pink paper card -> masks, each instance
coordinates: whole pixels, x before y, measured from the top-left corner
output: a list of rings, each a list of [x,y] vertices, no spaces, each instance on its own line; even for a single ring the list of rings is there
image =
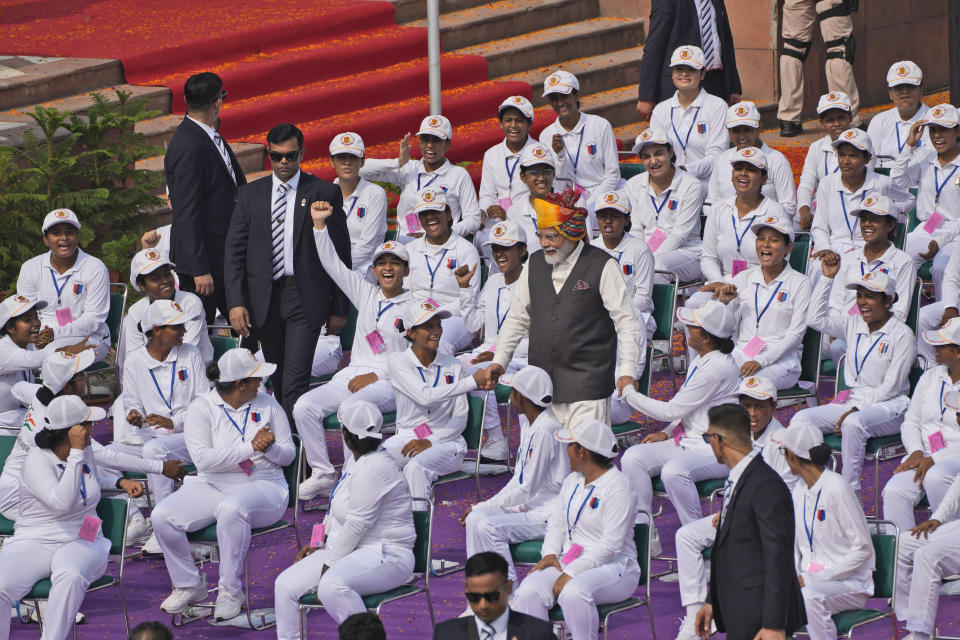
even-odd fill
[[[93,542],[96,538],[100,528],[101,520],[91,515],[87,515],[82,524],[78,536],[82,539]]]
[[[310,544],[310,548],[316,548],[323,545],[325,533],[325,524],[319,523],[313,526]]]
[[[928,436],[928,440],[932,453],[935,453],[942,449],[944,449],[946,446],[944,438],[942,431],[938,431],[929,435]]]
[[[422,423],[413,429],[415,436],[419,439],[427,439],[431,434],[432,436],[432,431],[426,423]]]
[[[378,330],[374,330],[365,336],[366,339],[370,347],[374,354],[380,354],[387,348]]]
[[[743,349],[744,355],[751,360],[762,350],[765,345],[765,341],[758,336],[754,336],[745,346]]]
[[[855,301],[854,303],[850,308],[848,311],[848,315],[852,316],[861,315],[858,305]]]
[[[807,573],[817,573],[825,569],[826,565],[816,562],[811,561],[807,568]]]
[[[412,234],[421,232],[422,228],[419,221],[418,215],[412,212],[405,215],[405,219],[408,229],[408,233]]]
[[[512,200],[509,196],[505,198],[500,198],[498,201],[499,206],[504,209],[504,211],[508,210],[512,205]]]
[[[583,547],[578,544],[573,543],[568,549],[561,559],[561,563],[568,564],[575,560],[581,555],[583,551]]]
[[[657,228],[651,235],[647,242],[648,246],[652,252],[655,252],[663,243],[667,236],[661,229]]]
[[[679,446],[683,438],[684,434],[684,429],[682,424],[677,424],[671,432],[674,443]]]
[[[744,260],[738,260],[734,259],[732,266],[732,276],[736,276],[740,273],[744,271],[748,268],[748,263]]]
[[[493,353],[495,352],[495,343],[492,343],[487,349],[486,351]]]
[[[841,404],[846,401],[850,394],[852,390],[846,389],[838,392],[834,398],[831,403],[834,404]]]
[[[73,321],[72,313],[70,307],[65,308],[57,309],[55,313],[57,321],[60,327],[62,327],[72,323]]]
[[[574,189],[579,196],[582,197],[586,196],[587,192],[585,188],[578,184],[574,184]]]
[[[253,472],[254,468],[254,464],[248,459],[237,464],[241,469],[247,476],[251,476]]]
[[[943,220],[943,216],[937,212],[933,212],[926,222],[924,223],[923,228],[928,234],[932,234]]]

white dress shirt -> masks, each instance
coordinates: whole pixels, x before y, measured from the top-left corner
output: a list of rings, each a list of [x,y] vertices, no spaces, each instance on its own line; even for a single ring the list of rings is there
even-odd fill
[[[936,365],[924,372],[919,380],[912,396],[900,430],[903,443],[908,455],[919,451],[926,457],[932,457],[936,463],[960,456],[960,428],[957,421],[956,413],[945,406],[944,399],[952,391],[960,391],[960,382],[954,383],[950,377],[946,365]],[[932,444],[938,441],[937,432],[942,438],[944,446],[934,453]]]
[[[396,395],[396,435],[400,437],[414,437],[413,430],[425,422],[433,433],[427,439],[436,444],[455,440],[461,437],[467,422],[468,410],[468,392],[476,390],[477,386],[473,376],[465,375],[462,364],[456,357],[438,353],[430,366],[424,366],[410,348],[402,353],[390,358],[388,363],[391,381]]]
[[[781,152],[768,146],[761,140],[759,147],[764,156],[767,167],[767,182],[762,186],[761,191],[765,198],[779,203],[789,218],[794,219],[796,212],[796,188],[791,164]],[[738,152],[734,146],[717,156],[711,175],[706,200],[714,206],[722,200],[731,199],[737,194],[732,183],[732,168],[731,160]]]
[[[726,510],[730,500],[734,494],[738,483],[746,469],[759,453],[756,448],[752,448],[751,452],[745,456],[730,469],[724,488],[721,506],[721,518],[726,517]]]
[[[270,203],[271,213],[279,194],[280,185],[285,184],[288,188],[286,192],[286,210],[284,216],[283,244],[284,267],[282,276],[294,276],[294,216],[297,192],[301,173],[298,169],[296,174],[284,183],[273,173],[272,178],[272,187]]]
[[[208,333],[204,309],[199,297],[192,293],[177,289],[172,300],[182,307],[186,315],[196,317],[185,324],[186,330],[183,340],[184,344],[190,344],[198,348],[205,363],[210,363],[213,359],[213,348]],[[123,339],[118,347],[117,362],[123,366],[126,355],[147,344],[147,338],[138,325],[144,318],[151,302],[148,296],[145,296],[130,306],[123,321]]]
[[[701,270],[707,283],[732,282],[734,261],[741,261],[748,267],[759,266],[759,259],[756,252],[756,237],[750,230],[757,219],[764,219],[769,216],[783,217],[785,213],[780,204],[768,198],[764,197],[755,209],[741,217],[736,207],[735,196],[721,201],[715,201],[707,214],[704,230],[700,262]]]
[[[189,405],[198,395],[206,393],[210,386],[205,374],[205,366],[201,355],[195,347],[186,343],[172,348],[164,361],[157,361],[143,346],[128,355],[123,374],[122,405],[126,411],[136,410],[143,418],[152,413],[171,419],[175,427],[172,431],[164,428],[144,426],[138,430],[144,439],[148,439],[182,432]],[[127,416],[117,416],[119,420]]]
[[[487,350],[495,344],[501,327],[509,314],[519,279],[508,285],[502,273],[498,272],[490,275],[478,297],[471,288],[461,288],[459,302],[461,314],[468,332],[474,333],[484,328],[484,342],[478,349]],[[524,336],[514,353],[514,357],[526,361],[528,352],[528,338]]]
[[[611,125],[607,119],[595,115],[582,113],[579,120],[572,130],[566,130],[557,119],[542,130],[539,142],[553,153],[556,164],[557,189],[561,191],[574,185],[578,185],[587,191],[590,203],[600,193],[616,190],[620,182],[619,159],[616,139]],[[555,134],[561,134],[565,149],[559,153],[553,151],[552,141]]]
[[[443,309],[456,316],[460,315],[460,288],[455,273],[458,268],[465,265],[469,268],[479,264],[479,255],[475,247],[463,237],[453,233],[443,245],[430,244],[424,236],[416,239],[406,246],[410,260],[410,273],[405,280],[405,285],[418,299],[430,297]],[[470,281],[469,291],[474,295],[479,291],[480,271],[479,266]]]
[[[701,245],[700,230],[700,214],[703,204],[703,191],[699,181],[689,174],[677,168],[673,180],[667,190],[658,194],[650,184],[650,175],[646,172],[633,177],[626,182],[625,190],[630,200],[632,209],[631,217],[632,223],[631,233],[642,238],[649,244],[651,236],[658,228],[667,236],[653,254],[680,249],[699,250]]]
[[[861,235],[858,216],[855,212],[867,196],[889,196],[898,221],[904,221],[908,212],[913,208],[914,198],[907,191],[895,186],[890,178],[868,169],[864,183],[856,191],[852,191],[843,183],[841,173],[833,173],[821,180],[817,188],[817,208],[811,228],[814,244],[817,250],[829,248],[836,252],[841,253],[853,247],[862,247],[865,243]]]
[[[938,226],[932,235],[941,248],[960,234],[960,156],[956,157],[944,167],[941,166],[937,153],[930,147],[925,148],[906,146],[891,169],[891,177],[898,186],[904,189],[914,187],[918,189],[916,201],[916,213],[919,221],[926,221],[935,212],[940,213],[944,219]]]
[[[711,12],[713,19],[706,22],[700,21],[699,23],[701,39],[701,43],[710,42],[713,52],[713,61],[708,61],[707,71],[721,69],[723,68],[722,61],[721,43],[719,38],[716,21],[716,15],[715,10],[712,5],[711,0],[695,0],[696,8],[698,16],[706,9]],[[706,31],[703,30],[706,25]]]
[[[384,240],[387,229],[387,197],[383,188],[361,178],[352,194],[343,198],[343,208],[346,215],[347,225],[351,243],[351,257],[354,269],[366,277],[372,264],[372,257],[375,250]],[[334,180],[334,184],[339,184],[339,178]]]
[[[863,274],[879,270],[887,274],[896,281],[896,292],[898,297],[892,308],[893,315],[905,323],[912,300],[916,279],[916,265],[910,257],[890,243],[887,250],[876,260],[870,261],[866,259],[863,247],[848,250],[841,255],[841,266],[830,294],[830,315],[846,314],[856,303],[856,291],[844,288],[847,283],[859,280]]]
[[[477,617],[473,616],[477,629],[480,640],[485,640],[484,635],[484,631],[485,627],[491,627],[493,630],[493,634],[488,640],[507,640],[507,636],[510,608],[508,607],[498,618],[488,625]]]
[[[715,158],[729,148],[729,136],[726,126],[726,115],[728,107],[725,101],[708,93],[702,88],[697,97],[685,108],[680,105],[677,92],[654,107],[651,117],[650,127],[665,132],[676,156],[676,165],[685,167],[686,171],[699,180],[704,193],[707,192]]]
[[[485,211],[491,206],[496,205],[500,206],[503,199],[509,199],[512,204],[528,197],[529,190],[525,183],[520,179],[520,169],[519,162],[524,150],[528,147],[538,143],[534,139],[528,136],[523,146],[519,152],[515,153],[508,148],[505,140],[487,150],[483,156],[481,179],[479,190],[479,207]],[[510,207],[503,207],[505,211]]]
[[[883,111],[872,118],[868,125],[867,132],[871,140],[878,167],[890,167],[904,149],[912,126],[918,121],[926,118],[930,108],[921,102],[917,111],[909,120],[903,120],[900,115],[899,110],[895,107]],[[929,130],[925,128],[918,146],[924,149],[930,149]]]

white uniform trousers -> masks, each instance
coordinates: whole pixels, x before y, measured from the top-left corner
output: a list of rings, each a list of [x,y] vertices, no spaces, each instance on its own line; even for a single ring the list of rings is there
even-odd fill
[[[678,277],[681,282],[700,280],[702,276],[699,261],[699,252],[681,248],[674,250],[661,252],[654,255],[656,270],[672,272]],[[667,281],[658,275],[654,277],[656,283],[664,283]]]
[[[831,616],[835,613],[852,609],[862,608],[865,604],[869,595],[858,591],[858,586],[840,581],[829,581],[804,585],[801,589],[805,605],[807,621],[806,629],[811,640],[835,640],[837,636],[837,630]]]
[[[109,334],[98,343],[94,342],[98,339],[94,336],[90,337],[88,344],[94,344],[95,362],[99,362],[105,359],[109,353],[111,348],[111,343]],[[84,340],[82,336],[71,336],[55,339],[50,343],[55,351],[61,347],[70,346],[78,343]]]
[[[106,447],[110,449],[142,457],[145,461],[156,461],[179,460],[191,463],[190,453],[185,443],[185,436],[181,433],[175,433],[170,435],[148,439],[141,445],[136,445],[120,442],[114,442]],[[149,488],[151,492],[153,504],[157,504],[172,493],[174,485],[173,480],[161,474],[148,473],[146,476]]]
[[[960,573],[960,520],[954,520],[942,525],[926,539],[915,537],[902,530],[899,541],[898,567],[896,588],[895,613],[900,620],[906,620],[906,628],[911,631],[932,635],[935,622],[942,578]]]
[[[925,262],[919,257],[919,253],[926,253],[929,247],[929,243],[933,238],[921,225],[907,234],[905,244],[905,251],[913,260],[915,265],[918,269]],[[940,247],[938,253],[934,256],[930,271],[934,286],[936,300],[942,300],[942,284],[945,268],[954,249],[955,243],[951,241],[946,247]]]
[[[340,371],[326,384],[312,389],[300,397],[296,402],[293,409],[293,417],[302,442],[307,462],[314,472],[324,474],[334,473],[334,468],[329,459],[323,421],[329,415],[336,414],[341,405],[361,400],[372,403],[382,412],[396,411],[396,402],[393,388],[389,380],[380,380],[364,387],[355,393],[349,391],[348,384],[354,377],[371,372],[370,368],[348,366]]]
[[[192,559],[187,532],[195,531],[216,523],[220,559],[219,586],[234,595],[242,593],[241,576],[253,529],[272,525],[281,518],[287,507],[287,491],[285,486],[264,480],[254,480],[233,485],[225,484],[216,486],[199,478],[188,478],[183,486],[155,507],[152,516],[153,529],[164,556],[166,566],[174,588],[189,588],[200,584],[200,574]]]
[[[776,361],[769,365],[760,369],[753,375],[767,378],[772,381],[778,390],[789,389],[798,383],[801,370],[799,361],[790,358]],[[741,350],[735,349],[730,355],[739,368],[748,360]]]
[[[923,332],[938,329],[941,325],[941,321],[946,305],[944,301],[939,300],[920,307],[918,318],[917,334],[918,338],[917,345],[917,349],[918,355],[923,357],[924,361],[923,363],[925,370],[936,366],[935,357],[935,351],[934,346],[926,342],[922,337]],[[951,306],[957,304],[957,300],[952,302]]]
[[[311,369],[311,376],[317,377],[335,373],[339,367],[342,360],[342,345],[339,336],[335,335],[321,335],[318,339],[315,349],[313,361]]]
[[[867,438],[897,434],[910,400],[904,396],[899,396],[892,399],[873,404],[849,415],[845,418],[841,427],[842,443],[842,476],[855,491],[859,491]],[[850,404],[829,404],[805,409],[795,414],[791,421],[791,426],[807,424],[817,427],[825,434],[832,433],[839,418],[850,408]]]
[[[902,532],[916,526],[914,508],[925,494],[932,511],[936,511],[960,471],[960,457],[935,463],[927,472],[923,480],[923,490],[913,479],[916,470],[910,470],[893,475],[884,486],[882,491],[884,519],[896,522]]]
[[[550,509],[545,507],[526,512],[508,513],[497,507],[479,505],[472,509],[465,522],[466,538],[466,554],[468,558],[480,552],[491,551],[498,553],[508,562],[508,578],[517,585],[518,578],[509,548],[510,544],[529,540],[540,539],[544,537]]]
[[[406,457],[401,454],[404,445],[416,438],[394,435],[384,441],[382,448],[402,469],[412,498],[430,498],[433,482],[442,475],[457,471],[461,468],[466,451],[466,444],[462,437],[444,443],[436,444],[412,457]],[[423,502],[414,501],[413,506],[414,510],[424,510]]]
[[[78,538],[65,544],[61,542],[53,543],[15,537],[8,540],[0,550],[0,613],[0,640],[7,640],[10,635],[10,610],[40,580],[49,578],[52,584],[49,596],[49,605],[44,612],[42,640],[67,640],[89,584],[104,574],[107,567],[110,544],[106,538],[99,536],[92,542]]]
[[[702,555],[703,550],[711,547],[715,538],[716,530],[712,524],[713,514],[690,522],[680,527],[675,534],[677,558],[678,584],[680,590],[681,604],[685,608],[695,604],[703,604],[707,601],[708,577],[706,563]]]
[[[300,640],[299,614],[298,605],[300,597],[315,590],[320,602],[337,625],[351,615],[366,612],[361,596],[383,592],[403,585],[411,578],[414,566],[414,554],[409,548],[392,544],[376,544],[358,548],[335,563],[320,577],[326,558],[325,549],[320,549],[284,570],[275,580],[275,609],[278,640]]]
[[[652,512],[652,476],[660,475],[666,491],[683,525],[703,517],[700,499],[695,483],[703,480],[726,477],[729,472],[728,467],[717,462],[712,450],[705,446],[685,449],[669,439],[664,441],[634,445],[625,452],[621,460],[621,468],[637,495],[637,509]]]
[[[440,353],[452,355],[469,347],[475,335],[468,331],[461,316],[453,316],[442,321],[442,327],[443,331],[438,349]]]
[[[548,612],[556,602],[561,608],[571,637],[577,640],[596,640],[598,636],[599,618],[596,605],[619,602],[631,596],[639,585],[640,571],[635,558],[623,558],[585,571],[568,581],[556,600],[553,594],[553,586],[561,572],[553,566],[528,574],[514,594],[511,603],[513,609],[544,620],[548,620]]]
[[[597,420],[610,425],[610,397],[597,400],[586,400],[567,403],[556,402],[550,405],[550,409],[556,419],[566,428],[585,420]]]

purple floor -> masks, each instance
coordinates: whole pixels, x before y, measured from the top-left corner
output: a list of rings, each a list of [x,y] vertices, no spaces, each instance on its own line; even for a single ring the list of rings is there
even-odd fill
[[[135,559],[126,563],[125,582],[131,627],[146,620],[159,620],[169,625],[170,616],[161,612],[158,606],[170,591],[168,577],[161,559]],[[296,553],[296,544],[292,532],[282,532],[254,539],[250,552],[251,582],[254,608],[272,606],[272,586],[275,576],[291,563]],[[433,540],[434,556],[461,560],[464,555],[464,539],[457,518],[466,506],[476,501],[471,481],[438,487]],[[120,640],[125,637],[117,588],[111,588],[88,594],[82,609],[88,621],[78,628],[79,637],[89,639]],[[385,605],[381,615],[391,639],[425,640],[432,637],[428,611],[422,595]],[[677,584],[653,579],[652,602],[654,621],[659,639],[674,638],[683,615]],[[443,620],[458,615],[464,608],[462,572],[429,581],[437,620]],[[177,637],[230,639],[276,637],[273,629],[257,632],[229,627],[216,627],[202,620],[174,631]],[[618,640],[651,637],[646,607],[614,616],[609,637]],[[938,620],[940,632],[956,635],[960,623],[960,598],[941,598]],[[666,555],[672,555],[674,533],[678,525],[676,514],[668,502],[657,522]],[[308,638],[337,638],[336,627],[323,611],[314,611],[308,618]],[[889,620],[874,623],[858,630],[857,638],[879,640],[893,637]],[[863,480],[863,498],[867,514],[872,516],[875,492],[873,464],[866,463]],[[37,624],[25,625],[13,621],[11,637],[15,640],[38,638],[40,634]],[[491,497],[506,481],[507,475],[480,479],[483,498]],[[309,540],[311,526],[320,520],[320,513],[301,514],[300,531],[305,540]],[[880,465],[881,485],[888,478],[897,463],[890,459]],[[664,395],[671,383],[664,376],[656,376],[657,396]],[[217,564],[204,566],[210,587],[217,584]],[[653,572],[665,571],[666,562],[654,561]],[[97,435],[109,433],[105,425],[98,425]],[[780,411],[779,418],[784,422],[792,411]],[[885,609],[885,603],[873,601],[868,605]],[[340,449],[331,445],[331,452]]]

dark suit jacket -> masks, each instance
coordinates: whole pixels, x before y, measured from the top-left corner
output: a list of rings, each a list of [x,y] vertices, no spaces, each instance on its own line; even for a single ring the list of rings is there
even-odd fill
[[[172,221],[170,259],[176,264],[176,271],[181,274],[196,275],[219,272],[223,259],[223,244],[234,208],[237,186],[247,183],[243,171],[228,144],[227,149],[237,180],[235,184],[215,144],[199,125],[185,117],[174,134],[165,151],[164,170],[173,213]]]
[[[252,324],[259,329],[266,322],[273,292],[272,269],[272,174],[239,188],[236,206],[225,243],[225,289],[228,307],[245,306],[250,311]],[[294,207],[294,275],[301,304],[310,326],[318,331],[330,314],[348,316],[349,301],[321,266],[315,243],[310,207],[314,201],[328,201],[334,206],[334,213],[327,221],[327,229],[340,257],[347,266],[351,265],[349,235],[342,206],[342,195],[338,186],[301,171]]]
[[[701,46],[701,39],[697,7],[694,0],[652,0],[650,17],[639,74],[639,99],[657,103],[670,97],[675,91],[669,65],[671,55],[676,48],[683,45]],[[740,79],[737,71],[734,44],[723,0],[712,0],[721,48],[721,58],[727,95],[719,97],[726,100],[729,94],[742,94]]]
[[[518,612],[511,609],[508,616],[507,640],[557,640],[552,630],[552,624],[529,615]],[[433,636],[434,640],[480,640],[474,615],[449,620],[442,622],[435,627]]]
[[[794,565],[794,513],[790,492],[779,475],[758,455],[749,463],[733,491],[712,548],[710,600],[718,630],[726,632],[728,640],[751,640],[760,628],[785,629],[788,636],[806,622],[804,603]]]

